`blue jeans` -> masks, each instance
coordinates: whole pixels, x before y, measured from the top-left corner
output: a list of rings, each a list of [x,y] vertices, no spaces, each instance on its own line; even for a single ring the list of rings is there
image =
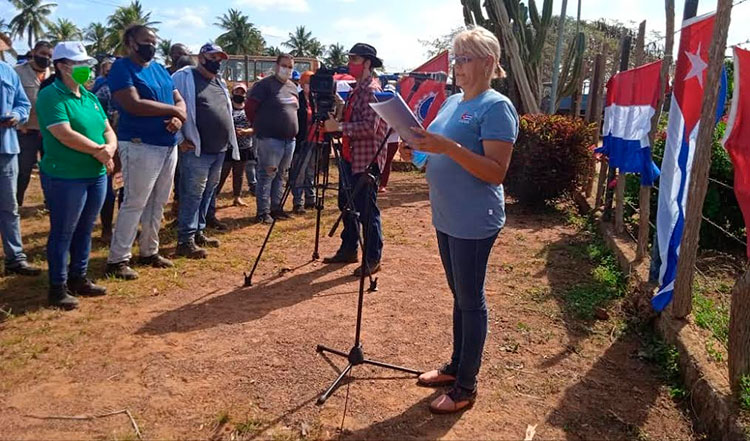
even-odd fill
[[[18,154],[0,154],[0,233],[2,240],[6,266],[10,265],[14,265],[26,260],[27,256],[23,253],[23,248],[20,227],[20,217],[18,209],[17,194],[17,183],[19,171],[18,158]]]
[[[481,363],[482,354],[488,327],[488,316],[484,288],[488,259],[498,233],[486,239],[476,240],[459,239],[438,231],[437,236],[440,255],[451,291],[454,297],[453,320],[453,352],[447,372],[457,376],[456,385],[473,391],[476,387],[476,379]]]
[[[257,184],[257,176],[256,169],[258,161],[255,159],[250,160],[246,163],[245,170],[246,176],[248,183],[249,189],[254,192]]]
[[[290,166],[295,146],[295,139],[287,140],[268,138],[257,138],[258,164],[257,175],[258,181],[256,189],[257,209],[257,215],[263,215],[284,208],[280,207],[285,185],[285,176]]]
[[[341,233],[342,244],[338,252],[347,253],[355,253],[359,245],[358,239],[361,224],[366,221],[366,209],[369,209],[370,216],[368,244],[364,257],[369,264],[379,263],[382,257],[383,239],[381,217],[377,202],[377,186],[370,187],[365,185],[354,196],[353,201],[355,210],[361,215],[359,221],[354,213],[346,213],[343,217],[343,229]],[[340,170],[338,200],[339,210],[344,211],[346,207],[347,197],[347,188],[353,192],[357,182],[360,178],[364,178],[363,173],[352,175],[351,164],[346,161],[342,160]]]
[[[91,236],[97,218],[104,202],[107,191],[107,175],[102,175],[96,178],[80,179],[65,179],[55,178],[41,173],[41,183],[48,206],[50,219],[50,230],[47,246],[47,257],[49,268],[49,283],[53,286],[59,286],[66,283],[69,276],[82,279],[87,273],[91,243]]]
[[[178,244],[186,243],[193,239],[196,233],[206,228],[206,218],[211,201],[220,181],[222,165],[225,158],[225,153],[211,154],[203,154],[199,157],[195,156],[195,151],[179,152],[180,179],[179,183],[180,187],[179,191],[180,197],[178,219]]]
[[[315,204],[314,180],[316,156],[315,145],[308,142],[304,142],[302,148],[297,147],[293,160],[293,165],[292,169],[298,173],[294,182],[292,191],[293,197],[293,206],[298,207]]]

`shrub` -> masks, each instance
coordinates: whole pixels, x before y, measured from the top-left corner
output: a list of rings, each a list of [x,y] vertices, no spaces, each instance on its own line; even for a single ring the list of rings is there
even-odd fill
[[[593,172],[592,154],[589,149],[595,132],[595,126],[580,119],[563,116],[538,114],[540,115],[525,115],[521,118],[519,134],[505,183],[508,193],[522,203],[528,205],[536,205],[555,200],[580,188]]]
[[[737,237],[745,239],[745,226],[741,211],[733,190],[715,182],[716,181],[732,185],[734,180],[734,170],[728,153],[724,148],[720,141],[724,134],[726,127],[726,119],[717,124],[713,139],[711,165],[709,175],[714,181],[709,181],[706,197],[703,209],[703,215]],[[744,252],[744,247],[710,224],[703,222],[700,233],[700,248]],[[663,115],[653,147],[654,162],[661,168],[661,163],[665,148],[667,115]],[[637,175],[628,175],[625,199],[638,207],[640,179]],[[652,190],[651,207],[652,223],[656,219],[658,199],[658,192]],[[632,215],[633,211],[629,209],[626,214]]]

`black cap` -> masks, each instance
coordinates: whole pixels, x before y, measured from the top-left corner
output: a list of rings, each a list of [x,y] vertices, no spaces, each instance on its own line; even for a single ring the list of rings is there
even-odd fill
[[[377,50],[372,46],[368,44],[364,43],[356,43],[349,52],[348,55],[354,55],[363,57],[371,60],[372,66],[374,68],[382,67],[383,63],[381,59],[377,57]]]

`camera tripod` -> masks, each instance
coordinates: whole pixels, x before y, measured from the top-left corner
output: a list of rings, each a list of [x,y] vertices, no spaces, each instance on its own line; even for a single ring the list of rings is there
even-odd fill
[[[320,259],[319,250],[322,211],[324,207],[325,193],[329,186],[330,153],[332,149],[337,159],[341,157],[333,142],[333,136],[329,134],[324,134],[321,142],[322,127],[323,122],[315,120],[309,131],[307,139],[313,139],[314,141],[301,143],[303,150],[297,155],[297,160],[292,163],[279,207],[284,207],[301,173],[303,177],[310,160],[314,160],[315,168],[313,186],[315,190],[316,228],[312,260]],[[275,217],[270,226],[249,274],[244,272],[244,286],[251,287],[253,277],[276,224]],[[347,196],[347,206],[353,210],[353,199],[349,186],[343,186]],[[373,279],[368,270],[371,291],[377,290],[377,279]],[[358,242],[364,253],[364,243],[361,237]],[[344,176],[341,172],[339,159],[339,176]]]

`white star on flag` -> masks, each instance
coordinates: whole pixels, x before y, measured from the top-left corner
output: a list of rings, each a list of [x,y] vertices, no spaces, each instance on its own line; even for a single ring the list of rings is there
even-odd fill
[[[698,79],[700,87],[703,88],[703,73],[708,66],[707,62],[704,62],[700,55],[701,49],[701,43],[699,43],[696,53],[685,52],[691,63],[691,68],[684,80],[686,81],[690,79],[695,77]]]

